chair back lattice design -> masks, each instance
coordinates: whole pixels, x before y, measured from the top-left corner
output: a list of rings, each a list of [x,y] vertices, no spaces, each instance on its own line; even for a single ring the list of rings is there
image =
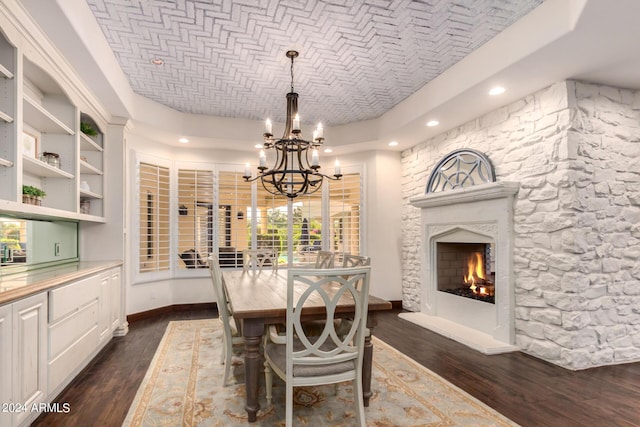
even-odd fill
[[[335,256],[334,252],[325,251],[318,251],[315,266],[316,269],[323,269],[334,268]]]
[[[291,381],[304,386],[304,367],[312,365],[318,366],[349,362],[353,362],[353,369],[346,370],[338,374],[330,375],[331,369],[327,368],[327,375],[337,382],[353,379],[357,370],[361,369],[367,316],[370,267],[359,267],[318,270],[314,269],[294,269],[288,271],[286,343],[287,347],[287,382]],[[320,302],[326,307],[324,329],[319,336],[309,337],[303,328],[302,311],[304,305],[310,302],[316,305]],[[338,304],[353,301],[355,308],[351,328],[343,334],[338,334],[334,320]],[[317,373],[310,379],[310,383],[318,382]],[[294,349],[294,335],[296,344]]]
[[[274,270],[278,270],[278,251],[274,249],[249,249],[243,251],[243,271],[247,271],[251,268],[260,270],[261,271],[265,268],[271,268]]]
[[[342,267],[345,268],[351,267],[370,266],[371,261],[370,257],[355,255],[348,254],[344,254],[342,261]]]

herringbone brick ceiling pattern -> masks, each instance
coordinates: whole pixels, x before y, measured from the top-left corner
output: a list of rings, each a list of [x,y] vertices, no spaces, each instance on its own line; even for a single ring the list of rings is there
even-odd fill
[[[322,121],[327,126],[377,118],[540,4],[543,0],[178,0],[87,0],[104,34],[136,93],[183,112],[228,117],[284,121],[285,95],[290,89],[290,64],[284,53],[292,48],[301,52],[295,63],[294,88],[300,95],[299,106],[302,123]],[[164,65],[152,65],[153,58],[163,59]]]

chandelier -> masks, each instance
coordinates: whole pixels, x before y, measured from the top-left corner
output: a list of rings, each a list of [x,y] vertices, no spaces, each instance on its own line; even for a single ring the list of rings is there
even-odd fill
[[[294,92],[293,80],[294,72],[294,60],[298,55],[298,51],[286,51],[286,55],[291,61],[291,91],[286,95],[287,103],[286,121],[284,133],[282,138],[274,138],[272,132],[272,122],[267,118],[265,125],[264,142],[259,157],[258,176],[252,177],[247,163],[243,177],[247,183],[259,179],[266,190],[270,193],[276,195],[283,195],[292,199],[300,195],[311,194],[319,190],[324,179],[339,180],[342,176],[339,163],[336,161],[333,177],[320,172],[319,155],[318,150],[324,142],[324,137],[322,125],[318,124],[311,141],[303,139],[298,112],[298,94]],[[273,167],[269,170],[266,165],[267,160],[265,150],[274,149],[276,157]]]

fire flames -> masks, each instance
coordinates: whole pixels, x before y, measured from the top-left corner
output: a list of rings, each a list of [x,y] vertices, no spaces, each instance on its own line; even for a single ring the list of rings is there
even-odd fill
[[[469,289],[475,294],[489,296],[493,295],[494,289],[494,285],[486,279],[485,269],[483,257],[480,252],[474,252],[468,257],[467,268],[467,273],[464,277],[464,283],[469,285]]]

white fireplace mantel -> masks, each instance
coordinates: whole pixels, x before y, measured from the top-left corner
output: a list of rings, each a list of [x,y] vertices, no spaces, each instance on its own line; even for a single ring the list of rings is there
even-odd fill
[[[519,183],[513,182],[494,182],[447,191],[432,193],[410,199],[411,205],[422,208],[426,208],[463,203],[513,197],[519,191]]]
[[[515,350],[513,254],[513,213],[514,199],[519,189],[519,182],[493,182],[469,187],[428,194],[410,199],[412,205],[421,208],[421,265],[421,313],[408,313],[405,318],[485,353],[490,354]],[[496,294],[495,305],[455,296],[437,290],[436,245],[438,241],[466,241],[491,242],[495,243],[496,275]]]

